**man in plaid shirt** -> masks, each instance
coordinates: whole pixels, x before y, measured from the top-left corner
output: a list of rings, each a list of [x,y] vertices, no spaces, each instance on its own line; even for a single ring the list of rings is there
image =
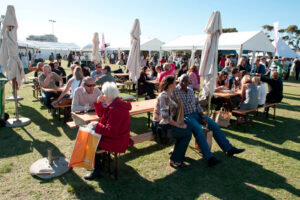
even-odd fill
[[[183,102],[184,113],[184,117],[185,121],[188,126],[192,131],[197,143],[200,148],[204,158],[208,161],[209,166],[211,167],[221,162],[221,161],[214,157],[209,148],[202,126],[208,125],[208,129],[213,130],[213,136],[215,140],[223,151],[226,152],[229,157],[242,152],[246,149],[238,149],[232,146],[232,144],[228,141],[226,137],[216,122],[204,114],[198,100],[195,96],[193,90],[187,87],[189,84],[189,76],[185,74],[180,77],[180,84],[176,88],[174,92],[174,97],[175,101],[179,100]]]

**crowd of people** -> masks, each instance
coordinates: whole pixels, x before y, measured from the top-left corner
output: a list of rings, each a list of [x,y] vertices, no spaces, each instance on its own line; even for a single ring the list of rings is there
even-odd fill
[[[155,133],[157,129],[170,131],[176,141],[170,157],[170,165],[174,167],[184,167],[184,157],[189,143],[193,134],[210,168],[222,162],[212,154],[208,145],[203,128],[204,126],[213,132],[213,137],[222,150],[229,156],[243,152],[245,150],[234,147],[226,137],[217,123],[204,113],[194,92],[200,89],[200,77],[198,73],[200,64],[199,56],[195,56],[194,64],[183,58],[177,59],[162,57],[161,61],[147,63],[142,68],[138,84],[139,95],[146,93],[146,99],[155,98],[153,85],[148,84],[145,80],[156,80],[159,85],[159,92],[154,109],[152,129]],[[87,66],[76,62],[70,65],[73,74],[67,76],[57,60],[46,64],[39,62],[35,68],[32,61],[29,69],[34,71],[39,83],[42,88],[49,88],[53,89],[62,86],[66,83],[64,91],[60,93],[42,91],[42,98],[46,106],[51,109],[63,100],[69,102],[73,112],[87,112],[94,109],[101,120],[92,124],[96,132],[102,135],[98,148],[118,153],[124,153],[129,145],[134,143],[129,137],[130,129],[130,113],[131,105],[122,101],[119,97],[119,92],[109,65],[102,67],[101,63],[95,64],[95,70],[91,72]],[[282,79],[288,78],[291,67],[287,67],[287,59],[274,57],[274,59],[256,58],[251,67],[247,58],[242,57],[237,61],[227,56],[225,61],[222,56],[219,63],[219,74],[216,81],[216,91],[225,90],[240,91],[240,96],[233,97],[231,109],[235,108],[244,109],[252,109],[262,106],[267,103],[280,102],[283,97],[283,86]],[[91,180],[101,176],[101,166],[99,155],[96,155],[95,164],[95,169],[84,178]],[[176,111],[180,102],[183,104],[184,122],[179,122],[175,120]],[[224,105],[223,101],[217,98],[213,98],[212,103],[216,104],[219,108]],[[300,60],[295,60],[293,67],[296,72],[299,68]],[[73,118],[76,124],[83,125],[80,120]],[[267,83],[269,90],[264,86],[263,82]]]

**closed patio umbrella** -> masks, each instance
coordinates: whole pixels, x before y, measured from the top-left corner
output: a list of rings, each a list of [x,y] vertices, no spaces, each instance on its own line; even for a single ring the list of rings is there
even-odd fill
[[[92,57],[92,61],[93,61],[95,65],[101,62],[99,50],[99,46],[100,42],[99,39],[99,35],[96,31],[94,34],[93,41]]]
[[[221,16],[219,11],[214,11],[211,15],[205,29],[206,34],[207,32],[207,37],[202,51],[201,62],[199,70],[199,75],[203,77],[203,86],[202,95],[208,96],[209,109],[210,111],[210,101],[216,87],[217,67],[217,57],[219,38],[222,33],[222,29]]]
[[[130,31],[131,39],[130,50],[126,67],[128,69],[129,73],[129,78],[136,84],[140,76],[140,65],[141,67],[140,60],[140,37],[141,33],[139,20],[137,19],[135,19],[131,32]],[[137,95],[138,93],[138,88],[136,87]],[[138,95],[137,98],[138,100]]]
[[[27,118],[19,118],[18,107],[17,91],[21,86],[25,80],[25,76],[23,66],[18,54],[17,32],[18,26],[17,20],[14,7],[8,4],[5,17],[3,21],[3,28],[1,31],[2,43],[1,47],[0,60],[0,64],[2,67],[3,74],[12,82],[13,92],[15,104],[16,114],[16,118],[10,119],[7,122],[7,126],[11,127],[24,126],[30,123],[30,120]]]

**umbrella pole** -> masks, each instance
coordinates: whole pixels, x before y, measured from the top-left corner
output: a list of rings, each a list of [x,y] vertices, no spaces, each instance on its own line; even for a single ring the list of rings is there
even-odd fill
[[[13,92],[15,104],[16,118],[12,118],[7,120],[6,123],[6,127],[20,127],[25,126],[31,123],[31,120],[28,118],[23,118],[25,117],[20,118],[19,115],[18,106],[17,89],[17,82],[15,77],[14,79],[12,79]]]
[[[16,79],[15,77],[12,81],[13,88],[13,92],[15,105],[15,109],[16,113],[15,112],[16,118],[16,122],[20,122],[19,118],[18,105],[17,90],[17,84]]]
[[[211,108],[211,100],[212,96],[213,95],[209,94],[208,99],[208,116],[210,116],[211,112],[210,114]]]
[[[136,83],[136,101],[138,101],[138,80]]]

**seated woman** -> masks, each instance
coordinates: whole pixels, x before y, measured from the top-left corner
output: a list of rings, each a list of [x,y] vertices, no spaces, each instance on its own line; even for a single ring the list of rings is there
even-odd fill
[[[216,80],[216,88],[217,90],[220,89],[228,88],[229,80],[228,82],[229,77],[227,72],[223,71],[221,72],[220,73]]]
[[[72,103],[72,99],[74,95],[75,90],[79,87],[82,86],[83,82],[83,73],[81,67],[77,66],[73,72],[73,76],[68,82],[65,88],[65,89],[56,100],[52,102],[52,106],[59,104],[61,100],[65,97],[65,102],[62,104],[70,104]],[[70,96],[67,94],[70,90],[71,88],[71,94]]]
[[[172,99],[173,95],[173,91],[175,90],[176,86],[176,81],[174,76],[165,76],[160,85],[160,91],[163,91],[159,95],[155,104],[153,115],[153,124],[152,128],[155,133],[158,126],[165,130],[171,129],[173,138],[177,139],[174,148],[173,152],[170,159],[170,165],[176,167],[181,167],[185,166],[184,162],[184,158],[187,147],[191,138],[191,131],[187,127],[186,123],[179,123],[174,120],[175,115],[177,108],[177,103]]]
[[[185,63],[181,64],[181,68],[178,73],[177,78],[178,78],[182,75],[187,73],[188,69],[187,71],[187,65],[188,64]]]
[[[190,84],[191,82],[190,88],[194,90],[200,90],[200,76],[198,72],[198,67],[196,65],[192,65],[190,68],[189,72],[188,73],[190,80]]]
[[[252,81],[257,88],[258,92],[258,107],[263,107],[265,104],[267,92],[266,87],[265,88],[264,83],[261,82],[260,77],[256,76],[252,78]]]
[[[145,93],[146,91],[146,85],[147,75],[146,73],[147,67],[143,67],[140,73],[140,78],[138,80],[138,95],[141,95]]]
[[[155,70],[157,74],[156,78],[155,76],[154,79],[155,80],[157,80],[158,81],[160,77],[161,72],[162,74],[162,69],[161,65],[157,64],[159,65],[156,65]]]
[[[250,75],[245,75],[242,80],[241,82],[242,84],[242,101],[240,107],[241,111],[242,110],[256,109],[258,105],[258,91],[255,85],[252,83]]]
[[[161,73],[159,78],[158,81],[160,84],[162,80],[165,76],[174,75],[175,75],[174,72],[175,68],[175,64],[171,63],[165,63],[163,66],[164,72]]]
[[[32,60],[31,59],[30,64],[28,67],[28,70],[32,71],[36,71],[34,73],[34,77],[38,77],[40,73],[44,72],[43,71],[43,67],[44,63],[42,62],[38,62],[36,67],[33,67],[34,61]]]
[[[101,139],[99,143],[98,148],[106,151],[117,153],[125,153],[126,150],[130,143],[130,116],[129,111],[131,110],[131,106],[130,102],[126,102],[122,101],[119,97],[119,92],[117,87],[115,83],[111,82],[105,82],[102,87],[102,91],[103,95],[100,95],[97,100],[94,104],[95,110],[100,119],[99,122],[92,122],[92,126],[95,128],[95,132],[102,135]],[[101,155],[96,154],[95,159],[95,169],[89,174],[84,177],[87,180],[92,180],[96,178],[101,177],[101,163],[100,159]]]

